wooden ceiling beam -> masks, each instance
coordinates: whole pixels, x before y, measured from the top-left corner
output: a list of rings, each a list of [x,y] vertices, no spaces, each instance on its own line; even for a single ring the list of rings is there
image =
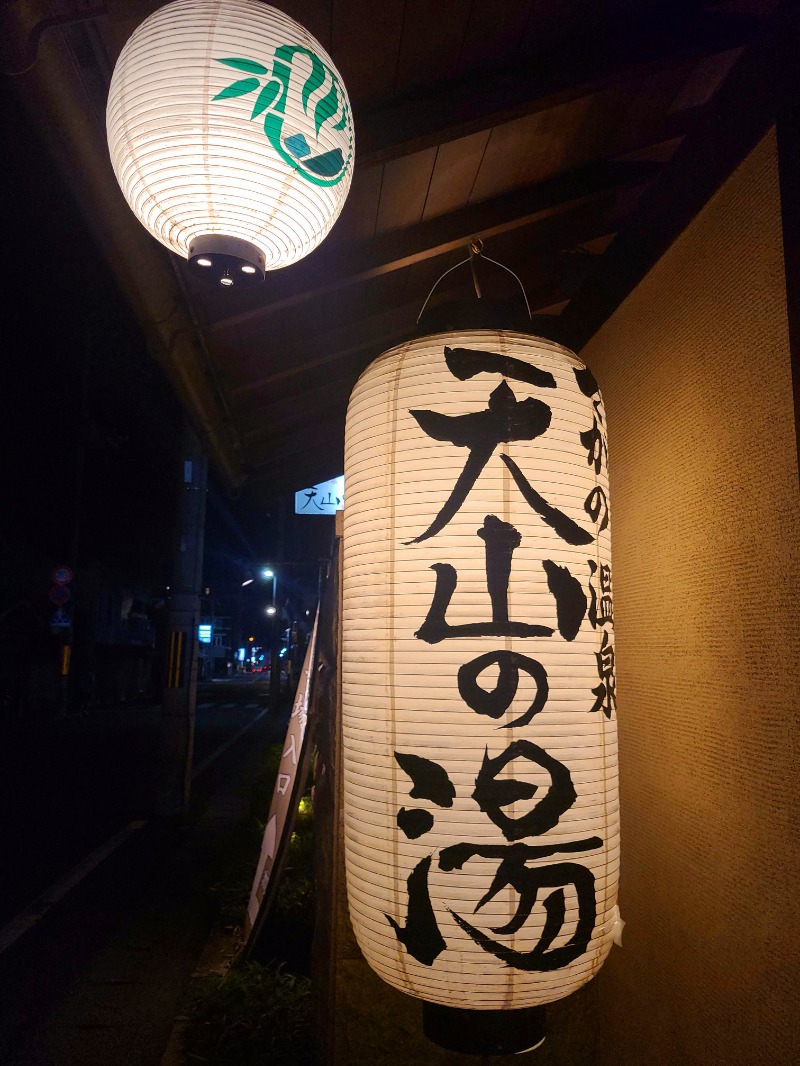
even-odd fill
[[[369,114],[355,114],[357,137],[357,167],[367,168],[591,95],[623,85],[629,81],[748,45],[764,20],[757,17],[737,17],[705,12],[692,19],[671,19],[669,28],[621,38],[619,34],[592,42],[592,47],[548,57],[536,57],[519,69],[501,71],[487,77],[484,73],[444,84],[439,90],[393,104]]]
[[[782,103],[792,97],[794,71],[800,46],[800,10],[794,0],[784,0],[748,49],[743,54],[713,98],[703,122],[683,141],[668,167],[644,193],[632,217],[602,257],[601,267],[590,276],[561,314],[562,341],[578,353],[642,279],[774,123]]]
[[[324,384],[315,387],[306,382],[294,392],[275,401],[262,404],[254,404],[239,415],[238,424],[247,448],[258,445],[264,439],[328,419],[343,419],[349,396],[360,374],[380,353],[381,349],[372,349],[361,354],[357,361],[348,362],[344,371],[335,375],[316,376],[317,382],[323,380]]]
[[[242,431],[248,447],[261,440],[282,440],[295,433],[303,434],[308,427],[324,425],[328,420],[336,421],[342,424],[348,399],[353,387],[354,381],[342,380],[337,383],[324,381],[312,389],[305,389],[302,395],[302,404],[295,403],[283,406],[277,405],[271,408],[269,416],[260,427]]]
[[[263,480],[273,480],[284,472],[315,466],[309,460],[309,455],[317,451],[321,456],[316,468],[323,472],[343,454],[343,418],[333,423],[329,421],[313,425],[289,438],[283,437],[265,441],[259,450],[259,454],[250,456],[248,485]]]
[[[569,209],[594,200],[612,191],[647,184],[662,170],[662,163],[602,161],[569,173],[556,176],[496,198],[408,228],[344,246],[333,241],[326,243],[308,260],[285,269],[270,282],[270,300],[259,306],[218,321],[210,328],[216,333],[253,322],[264,315],[357,282],[367,280],[464,247],[474,238],[488,238],[542,221]]]
[[[296,362],[233,388],[230,393],[240,431],[246,437],[251,433],[243,425],[253,411],[262,411],[264,419],[270,417],[267,412],[292,400],[306,395],[306,391],[323,377],[329,385],[350,379],[380,353],[408,340],[414,332],[422,301],[418,299],[400,306],[388,302],[384,310],[354,322],[348,330],[338,329],[315,339],[313,350],[326,352],[323,356],[302,362]],[[526,277],[524,286],[533,314],[539,309],[568,299],[573,289],[568,290],[559,279],[547,275],[544,281],[533,282]],[[582,220],[573,227],[558,228],[561,239],[555,241],[559,248],[565,245],[572,247],[598,236],[613,236],[606,214],[601,214],[596,225]],[[541,254],[542,246],[554,243],[539,239],[536,250]],[[473,290],[468,282],[466,296]]]
[[[290,401],[305,397],[309,389],[313,390],[321,381],[331,384],[350,379],[359,372],[367,362],[382,350],[392,347],[399,342],[393,338],[382,344],[378,342],[363,345],[354,344],[345,349],[335,351],[325,367],[321,367],[318,363],[292,379],[279,391],[273,387],[265,386],[268,391],[262,396],[258,395],[260,390],[247,390],[246,394],[248,405],[239,405],[239,422],[246,422],[250,416],[250,412],[280,407]]]
[[[233,402],[241,402],[252,394],[307,375],[316,371],[326,373],[331,365],[375,348],[383,349],[393,346],[407,329],[409,322],[414,322],[419,311],[419,300],[399,306],[393,303],[378,313],[359,318],[357,325],[357,342],[352,341],[355,325],[346,330],[339,328],[314,338],[314,350],[326,354],[304,361],[297,361],[235,387],[229,392]]]

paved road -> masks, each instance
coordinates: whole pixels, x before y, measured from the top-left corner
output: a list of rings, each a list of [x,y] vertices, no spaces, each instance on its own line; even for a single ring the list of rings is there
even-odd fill
[[[127,822],[143,795],[137,773],[146,771],[155,714],[108,715],[75,732],[75,723],[59,723],[56,730],[38,730],[18,750],[16,765],[4,750],[3,762],[29,805],[42,793],[35,830],[16,856],[47,853],[62,829],[65,841],[59,851],[58,873],[63,874],[67,855],[88,835],[69,831],[70,819],[77,813],[90,820],[95,835],[105,825],[115,831],[127,824],[122,841],[28,930],[0,952],[0,1063],[10,1066],[158,1066],[184,991],[207,935],[212,914],[208,886],[217,876],[225,830],[247,807],[247,764],[255,765],[265,746],[283,737],[290,712],[288,704],[266,714],[267,683],[259,678],[204,685],[198,699],[198,756],[202,763],[216,745],[228,746],[196,779],[198,818]],[[245,725],[256,722],[237,743],[227,744]],[[26,882],[26,869],[17,869],[14,884]],[[34,771],[39,786],[25,779],[25,769]],[[113,797],[113,809],[104,814],[100,805]],[[46,754],[50,771],[37,765]]]
[[[146,706],[96,712],[88,717],[29,723],[4,723],[0,728],[0,909],[0,927],[94,849],[132,820],[150,819],[159,745],[158,734],[160,707]],[[218,749],[265,711],[269,704],[267,675],[246,675],[242,678],[206,683],[198,688],[194,767],[203,767]],[[195,788],[202,794],[205,776],[214,774],[211,767],[197,778]]]

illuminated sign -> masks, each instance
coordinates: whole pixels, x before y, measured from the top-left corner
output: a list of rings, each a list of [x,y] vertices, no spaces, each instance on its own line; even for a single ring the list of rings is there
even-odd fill
[[[208,624],[202,624],[198,626],[198,640],[202,643],[210,644],[212,640],[212,625]]]
[[[344,506],[344,475],[299,491],[295,493],[295,514],[333,515]]]

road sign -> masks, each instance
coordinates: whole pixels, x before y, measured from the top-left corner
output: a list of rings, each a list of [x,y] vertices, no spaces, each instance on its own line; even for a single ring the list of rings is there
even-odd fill
[[[58,607],[50,619],[50,626],[54,628],[70,628],[72,625],[72,620],[70,616],[63,607]]]
[[[62,565],[53,569],[51,576],[52,581],[57,585],[67,585],[73,580],[74,574],[70,567]]]
[[[71,598],[71,590],[64,585],[56,584],[51,589],[49,595],[50,600],[55,604],[62,605],[66,604]]]

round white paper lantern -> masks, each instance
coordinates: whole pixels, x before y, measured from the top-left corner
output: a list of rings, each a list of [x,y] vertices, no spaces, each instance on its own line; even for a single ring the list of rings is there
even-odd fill
[[[264,271],[284,267],[304,257],[323,240],[337,218],[349,190],[353,167],[353,132],[349,99],[331,58],[304,28],[280,11],[257,0],[175,0],[156,11],[139,26],[122,50],[112,78],[107,109],[107,132],[113,168],[126,199],[141,222],[163,244],[188,260],[196,271],[230,286],[264,278]]]
[[[606,431],[601,397],[591,373],[565,348],[547,341],[508,331],[480,330],[434,335],[385,352],[361,377],[351,397],[346,423],[342,651],[345,838],[349,908],[359,946],[372,968],[392,986],[432,1003],[475,1011],[536,1007],[572,993],[596,973],[611,946],[619,859],[614,663]]]

